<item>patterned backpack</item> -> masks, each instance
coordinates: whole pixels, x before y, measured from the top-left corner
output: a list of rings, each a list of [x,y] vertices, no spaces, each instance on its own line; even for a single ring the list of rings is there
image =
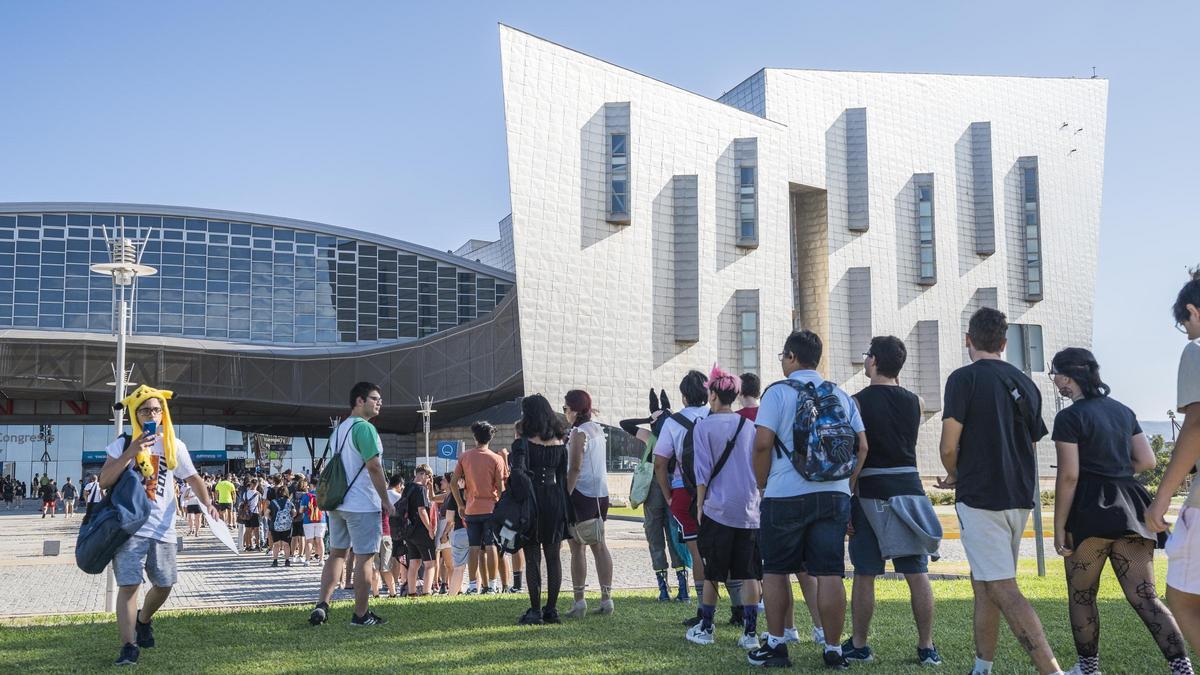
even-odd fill
[[[796,413],[793,423],[793,452],[789,457],[795,469],[807,480],[817,482],[837,481],[849,478],[857,463],[857,434],[851,427],[847,412],[836,392],[836,386],[829,382],[823,382],[818,386],[786,378],[780,382],[794,389],[798,396]],[[781,457],[788,454],[785,447],[777,437],[775,441],[776,454]]]

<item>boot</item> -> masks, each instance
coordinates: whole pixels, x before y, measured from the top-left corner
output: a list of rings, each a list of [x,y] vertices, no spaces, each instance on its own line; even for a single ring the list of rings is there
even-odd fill
[[[655,571],[659,592],[658,601],[670,601],[671,599],[669,584],[666,570]]]
[[[678,587],[678,592],[675,601],[685,603],[690,602],[690,596],[688,580],[687,568],[677,569],[676,572]]]

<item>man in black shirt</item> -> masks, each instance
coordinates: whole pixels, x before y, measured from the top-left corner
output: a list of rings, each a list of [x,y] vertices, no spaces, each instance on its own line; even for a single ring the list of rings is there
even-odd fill
[[[895,336],[880,336],[872,339],[869,350],[864,355],[865,374],[870,378],[870,385],[855,395],[866,430],[868,452],[854,488],[855,494],[851,503],[851,533],[848,550],[854,570],[852,597],[852,637],[842,644],[842,654],[848,661],[871,661],[874,655],[868,640],[870,624],[875,608],[874,582],[885,570],[884,552],[865,509],[920,508],[930,522],[936,522],[936,516],[927,498],[917,469],[916,444],[923,406],[918,396],[899,385],[898,378],[907,356],[905,344]],[[895,572],[903,574],[910,590],[914,618],[918,628],[917,659],[923,665],[940,665],[942,660],[932,639],[934,604],[928,573],[928,554],[916,554],[891,557]],[[889,543],[903,535],[889,534]]]
[[[46,480],[39,488],[39,492],[43,502],[42,513],[43,520],[48,513],[52,518],[56,517],[55,513],[59,493],[53,481]]]
[[[970,318],[966,344],[972,363],[953,372],[946,382],[940,455],[948,476],[939,482],[939,487],[956,489],[956,509],[961,527],[961,539],[970,565],[975,602],[974,629],[976,656],[973,673],[990,673],[998,638],[999,614],[1003,614],[1019,643],[1029,654],[1041,674],[1060,672],[1037,615],[1015,582],[1017,557],[1024,528],[1038,493],[1034,443],[1048,433],[1041,416],[1041,396],[1036,386],[1019,370],[1002,359],[1008,326],[1005,314],[985,306]]]

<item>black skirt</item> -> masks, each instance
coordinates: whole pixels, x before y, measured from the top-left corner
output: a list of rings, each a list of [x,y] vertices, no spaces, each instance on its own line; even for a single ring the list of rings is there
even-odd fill
[[[1066,524],[1066,531],[1071,535],[1073,544],[1077,546],[1088,538],[1118,539],[1132,535],[1155,541],[1156,549],[1165,546],[1167,534],[1151,532],[1144,523],[1144,513],[1152,500],[1146,489],[1133,478],[1120,479],[1084,473],[1080,476]]]

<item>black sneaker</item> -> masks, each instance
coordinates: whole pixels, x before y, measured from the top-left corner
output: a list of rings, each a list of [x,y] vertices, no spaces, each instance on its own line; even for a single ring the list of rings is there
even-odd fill
[[[155,640],[154,638],[152,624],[148,622],[146,623],[141,622],[139,618],[135,620],[136,646],[140,648],[151,648],[155,647]]]
[[[140,650],[135,644],[127,643],[122,646],[119,658],[114,663],[115,666],[121,666],[136,665],[140,654]]]
[[[279,562],[278,559],[274,559],[272,562],[271,566],[273,567],[277,567],[279,566]]]
[[[852,639],[848,639],[842,643],[841,650],[842,654],[847,661],[856,662],[869,662],[874,660],[873,652],[869,645],[865,645],[860,648],[853,646]]]
[[[291,560],[292,559],[288,558],[284,560],[284,566],[286,567],[290,567],[291,565]]]
[[[682,621],[682,625],[688,628],[698,625],[701,621],[701,618],[698,614]]]
[[[376,615],[373,612],[369,611],[361,617],[356,615],[352,617],[350,624],[353,626],[377,626],[385,624],[387,621],[383,618]]]
[[[557,608],[547,607],[542,608],[542,619],[544,624],[561,624],[561,620]]]
[[[823,651],[823,658],[826,668],[836,670],[845,670],[849,668],[849,663],[847,659],[844,655],[834,651]]]
[[[329,610],[327,603],[321,602],[310,612],[309,623],[314,626],[320,625],[324,623],[328,620]]]
[[[519,618],[518,625],[542,625],[544,622],[543,616],[541,610],[530,608]]]
[[[928,649],[917,647],[918,662],[923,666],[940,666],[943,662],[937,649],[936,644]]]
[[[744,623],[744,608],[740,607],[731,607],[731,612],[729,620],[729,625],[736,627],[742,627]]]
[[[752,650],[747,653],[747,658],[749,665],[757,667],[791,667],[792,663],[788,657],[788,651],[785,643],[781,643],[773,648],[769,647],[768,643],[764,642],[759,648]]]

